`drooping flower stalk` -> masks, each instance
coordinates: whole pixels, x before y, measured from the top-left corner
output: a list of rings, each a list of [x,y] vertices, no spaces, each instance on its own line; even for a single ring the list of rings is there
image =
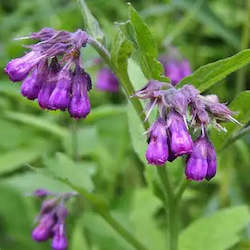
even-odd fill
[[[162,165],[168,161],[172,161],[177,157],[184,155],[188,156],[186,171],[185,171],[187,179],[191,180],[200,181],[204,179],[210,180],[216,173],[216,153],[212,144],[209,140],[206,130],[208,125],[212,125],[221,130],[224,130],[220,123],[227,121],[237,122],[233,117],[233,112],[223,104],[219,102],[217,96],[202,96],[198,90],[191,85],[184,85],[180,90],[166,83],[162,83],[158,81],[150,81],[145,87],[135,93],[134,96],[141,99],[148,99],[149,101],[145,110],[147,118],[154,107],[158,107],[158,117],[155,123],[151,127],[148,132],[149,138],[149,142],[146,154],[146,158],[149,164],[158,165]],[[192,132],[198,129],[201,129],[201,136],[193,142],[191,136]]]
[[[50,196],[54,196],[51,198],[45,199],[42,203],[41,207],[40,212],[37,218],[38,224],[32,232],[32,239],[38,242],[45,241],[48,241],[51,237],[52,241],[51,246],[53,250],[66,250],[68,245],[66,235],[65,227],[66,219],[68,212],[65,206],[65,202],[75,194],[73,193],[68,193],[56,194],[43,189],[39,189],[34,192],[34,195],[41,198],[46,198]]]
[[[89,37],[86,32],[79,29],[75,32],[59,31],[49,28],[45,28],[40,31],[32,34],[25,38],[33,39],[39,42],[27,47],[31,50],[24,56],[10,61],[4,69],[11,81],[23,81],[21,88],[21,94],[31,100],[38,99],[39,104],[42,109],[57,110],[68,110],[71,116],[76,119],[85,118],[90,111],[90,103],[88,97],[88,92],[91,88],[91,81],[89,76],[82,67],[80,58],[81,58],[80,48],[85,47],[88,42]]]

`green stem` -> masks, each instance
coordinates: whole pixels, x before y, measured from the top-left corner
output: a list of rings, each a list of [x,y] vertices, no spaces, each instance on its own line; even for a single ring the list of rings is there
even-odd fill
[[[250,0],[247,0],[245,9],[246,13],[245,12],[246,16],[245,17],[246,19],[243,26],[241,41],[241,50],[248,48],[249,40],[249,32],[250,14]],[[239,70],[237,75],[237,79],[236,84],[237,82],[236,89],[236,93],[238,93],[238,94],[243,90],[245,89],[247,67],[245,67],[240,70]]]
[[[165,203],[165,207],[167,215],[168,223],[168,236],[169,250],[177,250],[178,248],[178,204],[176,201],[175,197],[170,181],[167,168],[165,167],[158,166],[157,169],[158,174],[162,183],[164,194],[166,200]],[[166,206],[167,203],[167,208]]]
[[[73,161],[77,161],[79,160],[78,151],[78,142],[77,138],[78,128],[78,121],[73,119],[72,121],[71,128],[71,135],[72,139],[71,137],[72,145],[72,158],[75,160]]]
[[[104,212],[100,213],[100,214],[106,222],[112,226],[112,228],[116,231],[125,239],[132,245],[133,245],[135,249],[142,250],[146,250],[146,248],[130,233],[115,220],[110,213],[106,211],[106,212],[102,213]]]
[[[147,248],[141,243],[128,231],[111,215],[108,209],[108,202],[100,196],[87,192],[84,188],[80,188],[71,183],[67,180],[63,179],[58,179],[61,181],[65,183],[80,194],[93,206],[95,210],[112,228],[122,237],[136,249],[139,250],[147,250]]]
[[[127,97],[131,102],[135,110],[140,118],[145,129],[146,130],[148,129],[149,125],[147,121],[145,121],[145,113],[142,105],[139,99],[135,98],[131,98],[131,97],[135,92],[133,85],[130,80],[128,74],[121,74],[119,69],[112,63],[110,54],[108,50],[100,43],[96,40],[90,37],[88,41],[89,43],[99,54],[110,67],[115,74],[118,78],[126,93]]]

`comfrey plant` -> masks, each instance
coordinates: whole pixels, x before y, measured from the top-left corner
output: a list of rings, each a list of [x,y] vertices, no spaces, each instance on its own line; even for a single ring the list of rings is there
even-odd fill
[[[65,206],[65,202],[69,199],[75,194],[69,193],[58,194],[48,191],[44,189],[38,189],[34,192],[34,196],[44,199],[41,206],[40,212],[36,219],[38,224],[32,232],[32,237],[34,241],[41,242],[46,241],[51,238],[52,239],[51,246],[53,250],[66,250],[68,245],[67,239],[66,235],[65,222],[68,212]],[[45,198],[50,197],[49,200]]]
[[[86,117],[90,111],[90,102],[88,96],[88,92],[91,88],[91,80],[89,76],[84,70],[81,64],[81,54],[80,49],[86,45],[88,41],[88,34],[80,29],[73,33],[63,31],[59,31],[49,28],[45,28],[36,33],[32,33],[28,38],[39,42],[27,47],[31,50],[27,54],[20,58],[11,60],[6,66],[5,71],[13,82],[22,81],[21,90],[22,95],[31,100],[38,99],[39,104],[42,109],[55,110],[67,110],[72,117],[77,119]]]
[[[141,136],[146,131],[148,138],[146,157],[147,163],[158,166],[156,170],[158,177],[151,174],[149,179],[158,178],[161,182],[153,180],[150,186],[157,189],[167,216],[167,229],[169,250],[178,250],[179,213],[180,203],[184,191],[190,180],[201,181],[205,179],[209,180],[215,176],[217,167],[215,149],[209,138],[210,128],[214,127],[220,130],[226,131],[224,123],[230,121],[238,123],[233,117],[234,113],[214,95],[203,95],[202,93],[214,84],[224,78],[230,73],[250,62],[249,50],[240,52],[234,56],[203,66],[191,74],[188,61],[178,58],[168,57],[166,61],[161,59],[162,64],[157,60],[158,54],[151,32],[133,7],[129,6],[129,22],[117,23],[118,30],[112,44],[110,53],[106,47],[105,37],[94,17],[90,12],[84,0],[79,0],[86,22],[88,33],[78,30],[73,33],[46,28],[27,37],[38,41],[37,43],[27,47],[31,50],[24,56],[9,62],[5,70],[12,81],[23,81],[21,91],[24,96],[32,100],[38,99],[38,103],[43,109],[56,110],[67,110],[73,118],[85,118],[90,111],[88,92],[91,88],[91,80],[81,64],[81,48],[89,44],[96,50],[109,69],[103,69],[98,73],[97,86],[101,89],[116,91],[118,80],[130,102],[128,118],[133,147],[145,166],[146,172],[149,168],[144,159],[144,153],[139,152],[138,147],[144,148],[147,140],[140,140],[132,133],[139,132]],[[56,196],[43,201],[37,225],[32,234],[33,238],[38,241],[46,240],[52,237],[52,248],[57,250],[66,249],[67,245],[65,229],[65,220],[67,213],[64,203],[72,194],[58,195],[42,190],[35,192],[38,197]],[[144,239],[137,239],[135,235],[144,235],[132,233],[124,228],[112,215],[109,210],[108,202],[80,183],[78,173],[79,169],[77,166],[73,171],[55,171],[49,176],[66,185],[80,194],[91,203],[97,213],[136,250],[146,250]],[[168,171],[168,163],[182,156],[186,156],[186,176],[176,188],[173,184]],[[158,111],[156,119],[150,127],[147,122],[151,112],[156,106]],[[135,91],[142,78],[148,80],[146,86],[138,91]],[[145,109],[139,99],[148,100]],[[75,133],[71,143],[77,142]],[[199,240],[203,245],[207,238]],[[192,240],[190,249],[198,249],[196,245],[192,248]],[[73,167],[75,163],[65,165]],[[214,240],[221,237],[216,234]],[[217,249],[223,249],[219,243]],[[192,238],[188,231],[188,239]]]
[[[163,165],[168,161],[172,161],[178,156],[187,155],[186,171],[185,171],[187,179],[198,181],[205,179],[210,180],[216,173],[216,153],[214,148],[207,135],[207,127],[211,125],[221,130],[225,130],[220,124],[220,122],[231,121],[238,123],[232,116],[233,112],[228,109],[225,104],[219,103],[217,96],[212,95],[202,96],[198,90],[191,85],[185,85],[181,88],[177,89],[173,86],[169,84],[152,80],[143,88],[135,93],[134,97],[150,100],[146,107],[146,119],[149,117],[150,113],[156,105],[158,109],[158,117],[148,131],[148,146],[146,154],[146,158],[149,164],[158,165]],[[189,130],[200,130],[200,135],[193,143]]]

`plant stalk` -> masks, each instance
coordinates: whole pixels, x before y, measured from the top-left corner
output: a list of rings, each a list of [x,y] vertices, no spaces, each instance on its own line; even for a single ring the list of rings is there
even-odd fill
[[[166,199],[165,204],[165,209],[167,214],[168,228],[168,236],[169,250],[177,250],[178,248],[178,203],[175,197],[172,186],[171,185],[168,173],[167,167],[163,166],[158,166],[157,169],[158,174],[161,181],[165,198]]]

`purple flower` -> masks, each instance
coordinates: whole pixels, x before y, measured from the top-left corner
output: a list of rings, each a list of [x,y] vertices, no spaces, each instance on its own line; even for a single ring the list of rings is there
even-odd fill
[[[53,213],[51,213],[43,215],[38,226],[32,231],[32,236],[33,240],[38,241],[45,241],[51,237],[52,235],[52,229],[56,221]]]
[[[22,95],[26,97],[31,100],[33,100],[37,98],[42,85],[45,80],[47,72],[47,63],[43,61],[41,61],[37,67],[33,71],[24,81],[21,86],[21,91]]]
[[[176,112],[175,111],[171,111],[168,115],[168,128],[170,136],[170,149],[174,156],[179,156],[185,154],[191,153],[192,151],[193,144],[192,139],[186,127],[183,117]]]
[[[176,86],[181,79],[182,79],[182,75],[180,69],[180,65],[177,61],[173,60],[174,61],[170,61],[164,65],[165,73],[166,76],[170,78],[171,82],[171,84],[175,86],[175,84]]]
[[[208,167],[206,177],[207,180],[209,180],[215,176],[216,174],[217,163],[216,162],[216,152],[214,148],[214,147],[211,142],[207,139],[207,157]]]
[[[114,74],[110,69],[106,68],[101,68],[97,74],[96,84],[96,88],[97,88],[103,91],[112,92],[117,92],[119,89],[119,84],[118,80]]]
[[[207,155],[207,141],[206,137],[200,136],[194,143],[193,150],[191,154],[188,158],[185,171],[187,179],[198,181],[201,181],[206,177],[208,168]]]
[[[183,78],[190,75],[191,73],[192,75],[192,72],[189,61],[185,59],[186,60],[181,61],[180,64],[181,74],[182,78]]]
[[[208,181],[209,180],[215,176],[216,172],[216,153],[214,148],[212,144],[209,140],[206,134],[205,136],[201,136],[196,140],[194,144],[193,151],[189,157],[187,161],[186,169],[186,173],[187,179],[189,179],[199,181],[203,180],[205,177]]]
[[[73,79],[72,90],[72,95],[68,109],[71,116],[77,119],[84,118],[89,114],[91,108],[89,99],[88,94],[88,90],[91,85],[91,81],[89,76],[84,70],[77,66],[76,71]]]
[[[58,78],[58,82],[57,80],[56,86],[53,91],[49,99],[49,106],[53,109],[59,109],[64,110],[68,107],[70,99],[70,94],[72,82],[72,73],[67,69],[62,69],[59,73]]]
[[[49,192],[45,189],[38,189],[34,191],[33,194],[35,196],[43,198],[47,196],[48,194],[49,196]]]
[[[150,130],[149,141],[148,147],[146,153],[146,158],[149,164],[157,165],[161,165],[165,164],[168,158],[168,148],[167,139],[166,126],[165,122],[161,119],[160,118],[151,126]]]
[[[66,236],[65,231],[65,224],[63,223],[59,223],[61,224],[56,224],[53,231],[54,233],[51,246],[53,250],[66,250],[68,245]]]
[[[172,85],[175,86],[185,77],[191,74],[192,72],[190,66],[189,61],[185,59],[183,60],[177,60],[170,57],[166,58],[168,59],[161,59],[165,71],[165,75],[170,78],[171,82]]]
[[[58,73],[60,69],[60,65],[58,63],[56,58],[53,58],[48,70],[48,74],[47,78],[43,83],[38,95],[38,102],[41,108],[46,109],[53,109],[53,107],[50,107],[49,103],[49,99],[54,89],[55,89],[58,78]]]
[[[5,70],[6,73],[9,77],[12,82],[21,81],[25,79],[33,67],[41,60],[41,56],[40,53],[32,51],[20,58],[17,58],[12,60],[6,65]]]

